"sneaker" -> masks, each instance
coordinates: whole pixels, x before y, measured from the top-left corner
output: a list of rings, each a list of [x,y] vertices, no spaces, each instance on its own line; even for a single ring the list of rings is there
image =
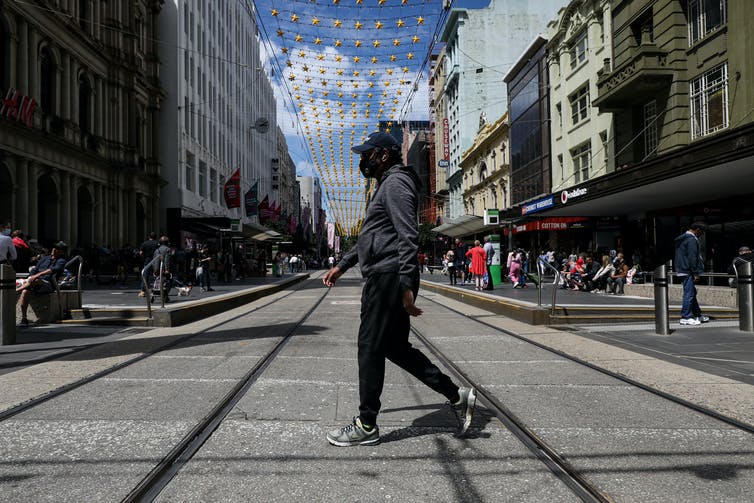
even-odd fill
[[[359,417],[354,417],[350,425],[328,432],[327,439],[330,444],[341,447],[361,445],[377,445],[380,441],[378,427],[375,425],[370,431],[366,431],[363,427]]]
[[[476,399],[476,392],[474,388],[460,388],[458,393],[460,398],[457,403],[450,404],[452,409],[456,416],[459,422],[459,435],[465,434],[471,424],[473,416]]]
[[[705,315],[702,315],[696,318],[696,319],[700,321],[700,323],[706,323],[710,321],[710,317]]]
[[[207,288],[206,291],[211,292],[216,291],[212,288]]]
[[[700,319],[695,318],[683,318],[679,321],[681,325],[700,325],[702,322],[698,320]]]

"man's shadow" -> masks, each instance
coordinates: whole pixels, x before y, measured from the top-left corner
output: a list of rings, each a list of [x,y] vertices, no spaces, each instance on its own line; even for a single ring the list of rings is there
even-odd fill
[[[490,433],[483,431],[494,416],[488,409],[477,402],[471,425],[465,434],[461,436],[457,434],[460,425],[458,420],[448,404],[429,404],[395,408],[382,410],[381,414],[405,411],[428,410],[426,414],[415,418],[409,426],[402,427],[379,436],[382,443],[403,440],[409,438],[442,433],[449,433],[460,438],[470,439],[479,438],[490,438]]]

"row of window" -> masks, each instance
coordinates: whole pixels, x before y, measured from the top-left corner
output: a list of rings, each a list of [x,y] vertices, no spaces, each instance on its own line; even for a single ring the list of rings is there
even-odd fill
[[[222,193],[225,182],[224,176],[218,174],[216,168],[210,168],[208,173],[207,164],[200,160],[198,164],[198,171],[196,168],[196,157],[190,151],[186,151],[185,174],[184,186],[188,191],[197,192],[200,197],[209,197],[210,201],[215,202],[222,200]]]

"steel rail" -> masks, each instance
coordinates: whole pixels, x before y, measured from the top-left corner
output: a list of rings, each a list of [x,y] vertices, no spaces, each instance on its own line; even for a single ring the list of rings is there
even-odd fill
[[[251,310],[242,313],[228,320],[222,321],[194,333],[188,334],[156,349],[148,351],[125,361],[97,372],[89,376],[64,385],[49,392],[0,412],[0,422],[26,411],[40,404],[60,396],[68,392],[127,367],[144,359],[171,348],[192,338],[264,308],[295,293],[303,283],[299,283],[295,289],[287,293]],[[64,357],[85,349],[88,349],[98,344],[84,346],[79,350],[67,353],[60,357]],[[34,362],[34,364],[43,362]]]
[[[502,404],[492,393],[476,382],[454,362],[449,358],[423,334],[414,327],[410,328],[414,334],[442,364],[467,384],[473,386],[484,400],[486,405],[505,426],[515,436],[541,461],[547,466],[549,470],[584,502],[607,503],[614,503],[613,499],[581,474],[538,434],[531,429],[509,409]]]
[[[297,329],[303,324],[320,305],[331,289],[327,288],[320,298],[281,339],[267,354],[263,356],[213,408],[203,419],[198,422],[142,480],[122,501],[125,503],[153,501],[191,459],[212,435],[226,417],[288,342]]]
[[[723,422],[748,433],[754,434],[754,425],[744,422],[711,409],[658,389],[629,377],[599,366],[587,361],[528,338],[524,336],[481,320],[448,306],[442,304],[434,299],[421,295],[424,299],[428,300],[464,317],[468,318],[486,327],[505,334],[571,361],[577,363],[658,396]]]

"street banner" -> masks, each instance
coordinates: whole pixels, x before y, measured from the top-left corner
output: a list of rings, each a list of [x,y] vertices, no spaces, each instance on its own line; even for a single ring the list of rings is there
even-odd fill
[[[224,196],[226,205],[229,209],[234,208],[240,208],[241,204],[241,188],[240,186],[241,182],[240,167],[230,178],[226,183],[224,187]]]
[[[258,182],[255,182],[251,187],[246,193],[244,197],[245,209],[245,213],[247,217],[249,217],[257,215],[259,210],[258,191]]]
[[[260,223],[264,223],[270,219],[270,210],[268,196],[266,196],[259,205],[259,219]]]
[[[334,250],[335,226],[333,222],[327,222],[327,243],[329,248],[333,248]]]

